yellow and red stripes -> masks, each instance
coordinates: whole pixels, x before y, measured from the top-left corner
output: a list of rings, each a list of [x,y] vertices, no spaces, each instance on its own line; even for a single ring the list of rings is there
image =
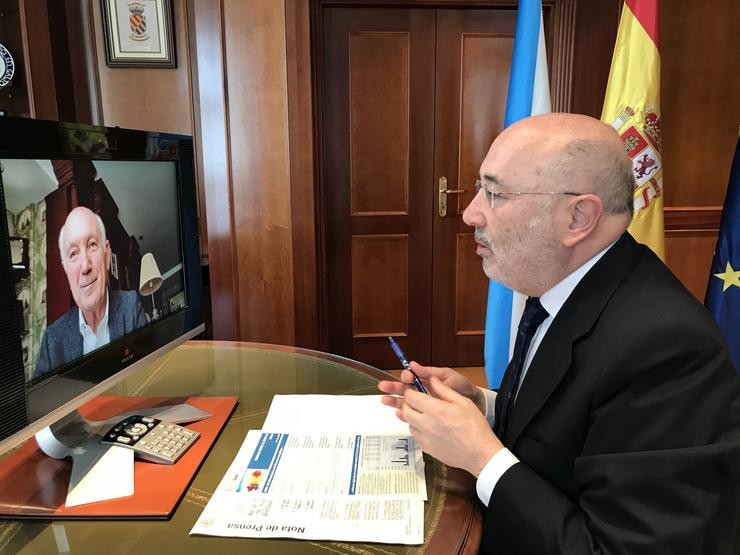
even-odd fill
[[[658,0],[625,0],[619,26],[601,119],[615,128],[625,141],[625,148],[633,162],[633,168],[637,184],[634,194],[635,215],[628,231],[639,241],[647,245],[664,260],[664,239],[660,116],[660,70]]]
[[[625,0],[625,5],[631,12],[636,20],[638,21],[655,45],[656,49],[659,49],[659,30],[658,7],[657,0]]]

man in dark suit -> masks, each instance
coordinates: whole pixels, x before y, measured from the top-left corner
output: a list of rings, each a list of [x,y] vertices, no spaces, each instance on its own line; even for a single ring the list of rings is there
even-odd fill
[[[59,234],[59,247],[62,264],[66,274],[71,292],[77,306],[69,310],[47,327],[43,335],[33,378],[41,376],[144,325],[147,321],[142,305],[136,291],[109,291],[107,285],[111,254],[102,219],[86,207],[77,207],[70,212]]]
[[[474,231],[485,274],[526,295],[544,309],[528,348],[510,363],[499,394],[478,388],[452,369],[410,365],[428,385],[431,396],[413,390],[411,373],[403,371],[402,382],[381,381],[385,403],[395,407],[425,451],[447,464],[467,470],[477,478],[477,494],[486,507],[481,552],[503,555],[601,553],[650,554],[730,554],[739,514],[740,418],[738,381],[721,336],[708,313],[649,249],[635,242],[626,230],[632,216],[633,178],[620,138],[610,127],[585,116],[552,114],[525,119],[500,134],[482,164],[480,190],[462,216]]]

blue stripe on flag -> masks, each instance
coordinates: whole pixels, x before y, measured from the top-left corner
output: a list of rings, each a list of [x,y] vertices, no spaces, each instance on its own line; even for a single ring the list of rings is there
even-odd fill
[[[484,354],[486,376],[489,386],[493,388],[499,387],[503,378],[503,375],[508,363],[511,323],[511,316],[513,296],[511,290],[498,282],[491,280],[489,286],[485,331]]]
[[[532,103],[535,79],[535,71],[540,28],[541,12],[541,0],[521,0],[519,4],[515,34],[505,119],[505,128],[521,119],[531,115]]]
[[[711,268],[705,301],[705,305],[712,313],[725,337],[736,372],[740,375],[740,336],[737,332],[740,328],[740,279],[736,272],[740,272],[740,139],[738,139],[730,174],[728,188],[723,208],[717,242]]]
[[[545,83],[535,82],[538,48],[542,21],[541,0],[519,0],[505,120],[505,128],[521,119],[531,115],[535,85],[547,88],[543,92],[549,100],[549,87],[545,78]],[[491,280],[489,288],[486,317],[484,354],[486,378],[490,387],[495,388],[500,386],[509,358],[513,296],[511,289]],[[545,67],[544,75],[546,79],[547,72]]]

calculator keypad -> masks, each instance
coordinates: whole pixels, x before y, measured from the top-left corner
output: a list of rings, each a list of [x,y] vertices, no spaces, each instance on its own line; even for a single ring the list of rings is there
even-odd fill
[[[117,445],[133,449],[137,457],[153,462],[167,464],[174,464],[199,437],[199,433],[173,423],[164,422],[152,417],[136,415],[126,418],[111,428],[100,442],[111,445]]]

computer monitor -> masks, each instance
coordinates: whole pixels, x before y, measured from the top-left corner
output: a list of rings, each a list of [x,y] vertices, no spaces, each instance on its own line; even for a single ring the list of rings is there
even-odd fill
[[[0,116],[0,384],[0,454],[74,410],[133,371],[146,360],[203,331],[203,295],[201,282],[192,139],[187,136]]]

